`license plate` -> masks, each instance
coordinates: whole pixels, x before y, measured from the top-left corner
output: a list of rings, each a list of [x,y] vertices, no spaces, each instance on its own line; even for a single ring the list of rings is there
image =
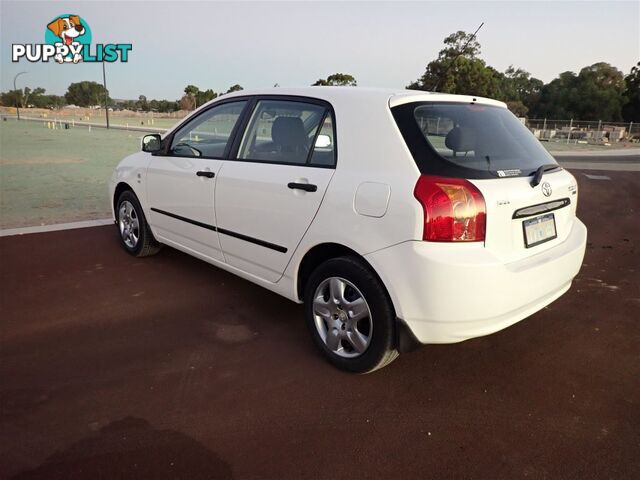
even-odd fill
[[[523,221],[524,240],[526,248],[532,247],[553,239],[557,238],[555,218],[553,213],[550,213],[529,219]]]

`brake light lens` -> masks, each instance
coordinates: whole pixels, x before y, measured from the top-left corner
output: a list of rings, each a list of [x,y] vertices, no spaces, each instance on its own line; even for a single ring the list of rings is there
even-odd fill
[[[424,219],[423,240],[438,242],[471,242],[484,241],[486,228],[486,208],[484,199],[480,191],[471,183],[464,179],[439,177],[426,175],[422,175],[418,180],[414,190],[414,196],[422,205],[424,212]]]

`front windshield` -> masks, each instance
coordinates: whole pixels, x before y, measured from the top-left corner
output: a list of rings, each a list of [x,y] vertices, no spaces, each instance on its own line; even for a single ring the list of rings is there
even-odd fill
[[[413,113],[420,130],[433,149],[445,160],[461,167],[493,173],[500,177],[529,175],[543,165],[557,164],[553,158],[520,120],[507,109],[495,106],[460,103],[425,103],[415,107]]]

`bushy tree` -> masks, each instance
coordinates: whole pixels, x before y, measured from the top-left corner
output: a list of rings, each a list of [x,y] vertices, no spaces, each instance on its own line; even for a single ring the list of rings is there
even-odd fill
[[[82,81],[80,82],[70,84],[66,93],[65,94],[65,98],[68,103],[83,107],[99,105],[104,103],[105,93],[104,85],[91,81]]]
[[[186,96],[191,97],[193,101],[193,108],[189,109],[192,110],[217,97],[219,95],[211,89],[204,91],[200,90],[198,86],[192,85],[188,85],[184,90]],[[182,102],[181,98],[181,107],[183,110],[182,105],[186,106],[190,103],[186,102]]]
[[[439,58],[454,58],[459,54],[467,58],[475,58],[479,56],[481,52],[481,46],[476,37],[466,32],[460,30],[451,34],[444,39],[445,48],[442,49],[439,53]]]
[[[477,57],[481,51],[479,42],[470,34],[463,31],[459,31],[448,36],[444,40],[444,47],[439,53],[438,58],[430,62],[427,66],[424,74],[418,79],[410,84],[406,88],[448,93],[485,96],[499,99],[504,96],[502,90],[504,82],[504,75],[493,68],[486,65],[484,61]]]
[[[33,89],[26,87],[24,89],[10,90],[1,94],[0,95],[0,102],[5,106],[15,106],[17,105],[21,108],[25,108],[30,105],[32,105],[37,108],[48,108],[47,99],[45,95],[45,89],[40,87]]]
[[[568,119],[618,121],[622,120],[622,110],[627,98],[625,94],[625,81],[621,71],[607,63],[600,62],[584,68],[577,75],[573,72],[563,72],[555,79],[541,89],[540,98],[535,110],[535,116],[559,119]]]
[[[158,103],[158,111],[164,113],[169,112],[173,112],[179,110],[179,106],[178,101],[160,100]]]
[[[540,98],[541,89],[544,85],[543,81],[536,78],[532,77],[530,73],[520,68],[515,68],[511,64],[503,74],[502,100],[515,105],[520,104],[528,111],[534,109]],[[522,110],[519,106],[515,108]]]
[[[10,90],[1,94],[0,95],[0,104],[4,106],[9,106],[14,107],[17,105],[22,107],[23,99],[23,92],[21,88],[17,90]]]
[[[329,76],[325,79],[320,79],[315,82],[312,86],[357,86],[357,81],[351,74],[336,73]]]
[[[625,78],[625,84],[626,90],[625,95],[626,99],[626,103],[623,108],[623,116],[625,121],[632,122],[640,122],[640,62],[638,62],[636,66],[632,67],[631,72]]]
[[[243,90],[243,88],[241,85],[237,84],[236,84],[232,86],[224,93],[229,93]]]
[[[43,95],[40,108],[44,108],[57,109],[64,107],[66,103],[64,96],[54,95]]]
[[[144,95],[140,95],[137,102],[136,103],[136,110],[149,111],[150,109],[149,103],[146,96]]]
[[[520,100],[514,101],[506,101],[506,104],[509,110],[517,116],[520,117],[526,117],[528,112],[529,112],[529,108]]]

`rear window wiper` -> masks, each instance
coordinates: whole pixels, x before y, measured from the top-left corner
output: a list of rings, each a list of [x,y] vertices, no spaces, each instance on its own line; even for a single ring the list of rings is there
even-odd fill
[[[535,171],[534,176],[531,182],[531,187],[534,188],[539,185],[542,179],[544,172],[553,170],[561,167],[557,164],[546,164],[542,165]]]

